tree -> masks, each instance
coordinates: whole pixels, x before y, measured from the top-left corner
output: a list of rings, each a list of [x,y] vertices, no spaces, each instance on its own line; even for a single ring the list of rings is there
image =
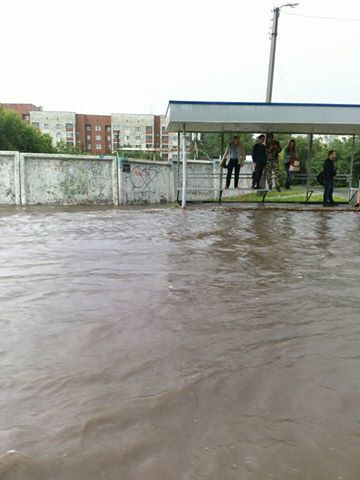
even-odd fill
[[[336,150],[337,154],[337,169],[338,173],[344,175],[350,173],[350,168],[352,152],[352,137],[338,137],[329,143],[328,137],[318,136],[314,136],[312,147],[311,172],[316,175],[322,170],[324,162],[330,149]],[[306,173],[308,166],[307,162],[308,158],[309,140],[307,135],[276,134],[276,137],[284,150],[292,137],[296,142],[296,148],[297,156],[301,163],[301,173]],[[198,147],[209,155],[209,157],[218,158],[221,153],[221,134],[217,133],[206,133],[201,135],[201,139],[198,143]],[[360,179],[360,139],[358,136],[355,141],[354,150],[354,155],[353,174],[354,184],[357,185]],[[251,154],[253,145],[257,141],[254,134],[239,134],[247,155]],[[224,147],[232,140],[233,134],[229,133],[224,133]],[[280,160],[280,171],[283,175],[285,171],[284,162]]]
[[[79,155],[79,154],[83,155],[87,153],[83,151],[83,149],[80,145],[76,146],[67,144],[63,138],[62,140],[58,141],[56,146],[55,149],[56,153],[62,154],[66,154]]]
[[[201,139],[198,146],[202,150],[208,154],[210,158],[218,158],[223,152],[221,152],[221,133],[205,133],[201,135]],[[245,152],[247,155],[251,154],[252,148],[255,141],[253,134],[244,133],[239,135],[240,139],[245,148]],[[231,142],[235,133],[224,133],[224,149],[227,144]]]
[[[54,153],[55,149],[52,145],[52,141],[50,136],[42,133],[30,125],[22,121],[15,112],[0,107],[0,150],[5,150],[35,153]]]
[[[132,150],[131,147],[128,150],[125,146],[120,149],[116,150],[118,151],[112,153],[119,155],[117,156],[136,159],[152,160],[161,161],[162,159],[161,155],[157,152],[148,151]]]

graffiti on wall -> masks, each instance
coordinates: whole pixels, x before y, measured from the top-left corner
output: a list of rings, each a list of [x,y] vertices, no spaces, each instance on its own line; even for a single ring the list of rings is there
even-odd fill
[[[161,181],[165,186],[165,179],[164,174],[161,168],[155,165],[138,165],[131,168],[130,179],[133,191],[156,193],[159,188],[158,182]]]

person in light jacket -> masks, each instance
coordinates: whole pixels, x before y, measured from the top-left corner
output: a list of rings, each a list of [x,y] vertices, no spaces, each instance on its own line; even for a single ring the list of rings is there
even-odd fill
[[[226,186],[225,188],[229,188],[231,180],[233,170],[235,170],[234,181],[234,187],[238,188],[240,169],[244,164],[245,158],[245,152],[243,147],[238,136],[234,136],[233,140],[227,147],[224,154],[221,162],[222,166],[226,166],[227,169]]]

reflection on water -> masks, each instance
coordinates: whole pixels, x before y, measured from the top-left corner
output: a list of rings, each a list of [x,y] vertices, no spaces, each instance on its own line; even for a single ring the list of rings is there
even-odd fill
[[[170,209],[121,211],[116,209],[4,210],[0,214],[1,305],[0,479],[118,480],[207,479],[355,479],[360,469],[360,405],[359,245],[360,217],[356,213],[249,211],[215,207],[184,211]]]

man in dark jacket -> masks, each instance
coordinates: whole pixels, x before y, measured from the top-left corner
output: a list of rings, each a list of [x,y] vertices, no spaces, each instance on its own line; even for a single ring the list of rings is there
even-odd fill
[[[330,150],[328,153],[328,157],[325,162],[323,167],[324,175],[324,187],[323,206],[326,207],[337,206],[338,204],[334,202],[333,198],[334,178],[336,174],[336,167],[335,162],[336,158],[336,154],[335,150]]]
[[[260,183],[263,172],[264,166],[265,168],[267,158],[266,153],[266,149],[264,144],[265,142],[265,135],[261,134],[258,138],[258,143],[255,144],[252,151],[252,159],[254,164],[254,168],[253,177],[252,187],[258,189],[260,188]]]

